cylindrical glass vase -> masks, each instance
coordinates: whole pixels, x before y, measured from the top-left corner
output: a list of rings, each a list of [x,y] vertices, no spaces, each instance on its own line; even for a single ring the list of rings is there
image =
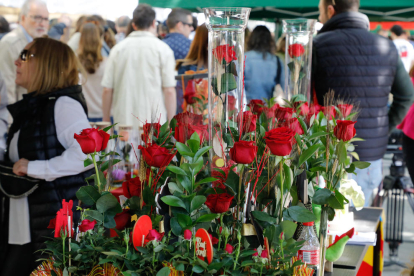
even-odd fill
[[[243,116],[238,116],[239,112],[242,112],[245,98],[243,85],[244,63],[244,40],[245,32],[250,12],[250,8],[204,8],[206,20],[206,25],[208,29],[208,89],[209,144],[213,147],[210,156],[210,164],[214,167],[224,167],[227,163],[227,147],[231,147],[235,139],[230,130],[232,128],[237,129],[243,122],[238,122],[238,118],[242,119]]]
[[[284,97],[289,100],[295,95],[302,94],[301,99],[310,103],[311,91],[311,75],[312,53],[312,40],[315,29],[316,20],[297,19],[293,20],[283,20],[283,29],[286,34],[285,73],[285,82]]]

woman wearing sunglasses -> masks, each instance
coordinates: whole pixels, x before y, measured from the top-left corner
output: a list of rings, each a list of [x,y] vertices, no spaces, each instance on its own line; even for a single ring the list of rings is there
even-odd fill
[[[73,200],[74,222],[79,221],[79,214],[74,212],[78,203],[75,195],[79,188],[85,184],[84,178],[91,174],[90,168],[84,168],[83,161],[86,157],[79,145],[74,138],[74,133],[80,133],[82,129],[90,127],[87,118],[87,108],[79,81],[79,72],[82,68],[70,47],[59,41],[47,38],[37,38],[26,46],[15,63],[17,67],[16,84],[26,88],[28,92],[20,101],[8,106],[9,111],[13,118],[13,123],[10,127],[5,158],[14,163],[13,172],[19,176],[27,176],[40,180],[38,188],[28,196],[16,199],[10,198],[9,206],[8,233],[8,241],[2,250],[6,250],[6,257],[0,269],[0,275],[29,275],[36,265],[35,261],[41,257],[39,252],[33,253],[44,247],[45,237],[52,237],[52,229],[47,229],[50,221],[61,207],[62,199]]]

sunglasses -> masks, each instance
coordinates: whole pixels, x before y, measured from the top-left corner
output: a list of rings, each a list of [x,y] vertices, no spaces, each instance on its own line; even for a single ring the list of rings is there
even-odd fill
[[[20,54],[20,60],[24,62],[25,62],[30,58],[36,56],[33,54],[29,54],[29,51],[26,49],[24,49]]]
[[[184,25],[186,25],[190,27],[193,27],[193,24],[187,23],[188,22],[179,21]]]

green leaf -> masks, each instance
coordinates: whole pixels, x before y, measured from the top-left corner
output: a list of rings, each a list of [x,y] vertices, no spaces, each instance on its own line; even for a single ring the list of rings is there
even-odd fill
[[[265,221],[271,223],[275,223],[277,219],[264,212],[258,211],[252,211],[252,213],[255,218],[256,219],[261,221]]]
[[[348,200],[337,190],[335,190],[335,193],[330,196],[328,200],[329,206],[335,209],[344,209],[344,204],[347,203]]]
[[[204,147],[198,150],[194,156],[193,160],[195,161],[199,160],[197,159],[202,156],[212,148],[211,146],[207,146],[205,147]]]
[[[298,167],[299,167],[305,162],[314,154],[315,154],[322,145],[320,144],[316,144],[314,145],[302,152],[302,153],[299,158],[299,160]]]
[[[354,167],[356,166],[351,163],[351,164],[348,169],[347,167],[345,170],[347,173],[354,173],[354,172],[356,168]]]
[[[181,175],[187,176],[187,174],[184,170],[180,168],[175,166],[170,165],[166,167],[168,168],[167,169],[172,172],[176,174]]]
[[[106,132],[118,124],[119,123],[116,123],[103,129],[104,132]]]
[[[196,195],[191,202],[190,212],[194,212],[193,211],[198,209],[205,203],[206,199],[206,197],[201,195]]]
[[[106,171],[108,169],[110,161],[111,163],[112,161],[111,165],[114,165],[120,162],[122,160],[118,159],[114,159],[112,160],[108,160],[103,163],[100,168],[101,171]]]
[[[302,119],[302,118],[299,117],[297,118],[304,132],[304,135],[307,135],[308,131],[307,127],[305,123]],[[299,95],[301,95],[300,93]]]
[[[284,189],[287,189],[285,190],[289,191],[292,185],[294,177],[293,178],[293,173],[290,167],[285,163],[283,163],[284,182]]]
[[[341,141],[340,141],[337,146],[338,166],[339,165],[344,164],[346,161],[347,156],[347,152],[345,142]]]
[[[226,93],[233,90],[237,88],[237,82],[234,75],[231,73],[225,73],[221,75],[221,89],[220,94]],[[211,81],[212,88],[214,93],[217,95],[219,95],[218,88],[218,82],[216,77],[213,77]]]
[[[168,267],[162,267],[164,268],[160,269],[156,275],[157,276],[168,276],[170,273],[170,268]]]
[[[76,197],[80,200],[87,205],[92,205],[96,203],[97,201],[101,196],[98,191],[96,186],[82,186],[76,193]]]
[[[192,221],[191,217],[187,216],[189,215],[181,214],[177,214],[177,218],[178,222],[181,227],[181,228],[185,229],[192,225]]]
[[[314,133],[306,138],[308,138],[308,140],[310,140],[315,139],[321,137],[321,136],[325,136],[328,134],[325,132],[318,132]]]
[[[118,213],[122,212],[122,208],[119,203],[117,199],[113,194],[109,193],[107,193],[99,198],[96,203],[96,207],[99,212],[104,213],[110,210],[115,212],[115,214]]]
[[[280,223],[280,225],[284,234],[285,240],[292,238],[296,230],[297,226],[297,224],[291,221],[285,220]]]
[[[174,235],[178,236],[181,235],[182,231],[182,229],[179,223],[178,224],[178,220],[177,217],[173,217],[172,219],[171,217],[170,223],[171,229]]]
[[[298,222],[308,222],[315,221],[316,219],[315,215],[307,209],[303,207],[299,206],[292,206],[288,208],[287,211],[290,217],[294,220]]]
[[[169,195],[168,196],[164,196],[160,199],[168,205],[175,207],[181,207],[185,209],[186,209],[186,207],[183,201],[179,198],[175,196]]]
[[[187,143],[192,152],[194,153],[198,151],[200,144],[200,142],[196,140],[192,139],[188,139],[190,140],[187,140]],[[196,132],[193,133],[197,134]]]
[[[196,185],[197,186],[201,184],[213,182],[217,180],[216,178],[212,177],[209,177],[205,178],[195,183]]]
[[[366,140],[358,137],[355,137],[350,140],[351,144],[353,142],[360,141],[364,141]]]
[[[84,160],[84,167],[86,167],[93,164],[93,160],[88,158]]]
[[[202,273],[204,270],[205,269],[200,266],[196,265],[194,267],[193,265],[192,271],[196,273]]]
[[[299,200],[298,201],[297,186],[293,185],[295,186],[292,186],[290,190],[290,194],[292,198],[292,204],[293,206],[297,205]]]
[[[103,215],[99,212],[95,210],[86,210],[84,213],[86,218],[90,220],[91,221],[96,220],[103,223],[104,219]]]
[[[207,270],[209,271],[214,270],[218,270],[223,267],[223,263],[219,262],[217,263],[212,263],[208,266]]]
[[[172,182],[169,182],[168,185],[168,187],[171,193],[174,194],[174,192],[176,192],[183,193],[184,191],[181,186],[180,188],[176,183]]]
[[[191,187],[192,185],[190,180],[187,176],[179,175],[178,173],[177,178],[177,179],[181,185],[186,191],[190,193],[191,191],[192,193],[192,187]]]
[[[309,170],[311,172],[324,172],[326,171],[326,167],[318,166],[316,167],[314,167]]]
[[[193,157],[194,155],[194,154],[189,147],[188,148],[185,144],[178,142],[176,142],[176,145],[175,145],[179,153],[183,156],[188,156]]]
[[[312,199],[312,202],[315,204],[321,205],[328,204],[328,200],[332,193],[329,189],[325,188],[324,189],[320,189],[316,191]]]
[[[210,222],[218,217],[218,214],[213,214],[214,213],[210,214],[205,214],[201,216],[196,219],[196,223],[206,222]]]
[[[359,160],[359,155],[355,152],[350,152],[350,156],[351,155],[357,160]]]
[[[147,186],[146,185],[143,191],[143,198],[145,203],[150,206],[155,206],[155,198],[152,191],[151,187]]]
[[[353,164],[351,165],[353,165],[357,168],[359,169],[363,169],[368,168],[371,164],[369,162],[359,161],[355,161],[351,163]]]

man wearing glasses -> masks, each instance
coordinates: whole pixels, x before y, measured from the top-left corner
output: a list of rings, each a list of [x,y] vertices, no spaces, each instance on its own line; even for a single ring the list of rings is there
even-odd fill
[[[189,50],[192,41],[188,38],[191,32],[194,30],[193,25],[193,18],[190,11],[183,9],[178,8],[172,10],[167,19],[167,25],[169,29],[169,33],[163,41],[170,46],[174,53],[175,60],[182,59],[186,57]]]
[[[47,34],[49,23],[49,13],[45,2],[38,0],[27,0],[22,6],[19,20],[20,26],[15,29],[4,37],[0,42],[0,72],[2,73],[7,89],[7,96],[8,104],[11,104],[21,99],[23,94],[27,93],[26,89],[15,84],[16,72],[16,67],[13,62],[18,58],[20,53],[28,43],[30,43],[33,39]]]

